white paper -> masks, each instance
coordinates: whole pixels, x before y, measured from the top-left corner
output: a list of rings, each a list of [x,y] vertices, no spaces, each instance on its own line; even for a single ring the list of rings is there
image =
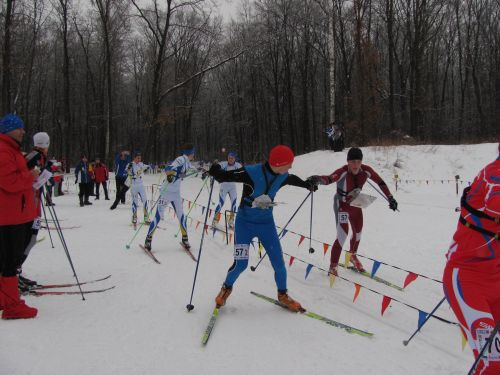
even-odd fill
[[[362,208],[366,208],[373,203],[374,200],[376,200],[376,197],[369,195],[361,193],[358,196],[350,202],[350,205],[356,207]]]
[[[33,188],[37,190],[43,185],[52,177],[52,173],[45,169],[38,177],[33,184]]]

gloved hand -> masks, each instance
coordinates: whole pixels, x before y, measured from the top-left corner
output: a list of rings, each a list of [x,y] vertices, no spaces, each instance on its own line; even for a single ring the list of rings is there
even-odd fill
[[[306,179],[306,181],[310,182],[315,185],[324,185],[324,181],[323,180],[320,176],[316,175],[312,175]]]
[[[174,182],[176,178],[175,174],[168,174],[166,178],[169,183],[173,183]]]
[[[25,157],[27,164],[28,169],[30,170],[32,169],[39,164],[39,162],[41,159],[41,154],[37,151],[33,151],[28,154]]]
[[[221,168],[220,164],[216,163],[213,163],[208,172],[209,175],[212,176],[213,176],[218,173]]]
[[[398,207],[398,203],[397,202],[394,198],[395,197],[390,196],[388,199],[389,203],[389,208],[393,210],[394,211],[396,211]]]
[[[318,185],[312,181],[308,179],[307,178],[306,183],[308,185],[307,189],[313,192],[314,192],[318,190]]]
[[[208,177],[208,171],[204,170],[201,176],[201,179],[204,180]]]

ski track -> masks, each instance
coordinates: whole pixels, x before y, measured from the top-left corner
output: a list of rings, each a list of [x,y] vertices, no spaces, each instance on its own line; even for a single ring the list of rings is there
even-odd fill
[[[175,237],[178,225],[171,212],[165,211],[164,230],[155,232],[152,251],[162,264],[156,264],[137,246],[145,240],[147,226],[143,226],[129,249],[124,247],[132,237],[130,199],[114,211],[109,211],[110,201],[91,199],[92,207],[78,207],[75,185],[70,185],[70,194],[55,199],[57,215],[65,220],[65,225],[82,227],[63,231],[79,278],[85,280],[112,274],[110,279],[81,288],[89,290],[116,285],[115,289],[101,294],[87,295],[84,302],[79,295],[61,296],[25,297],[27,303],[40,309],[37,319],[21,321],[1,321],[0,375],[105,374],[333,374],[464,374],[474,360],[468,346],[462,352],[459,328],[431,318],[406,348],[402,343],[417,328],[418,312],[393,301],[382,318],[380,314],[382,297],[363,288],[353,304],[354,284],[338,279],[330,289],[327,274],[314,267],[305,281],[306,264],[296,261],[288,268],[289,257],[285,256],[290,294],[313,312],[375,334],[374,338],[365,338],[285,310],[250,295],[251,290],[277,298],[272,268],[266,258],[255,272],[248,270],[240,277],[226,306],[222,308],[207,346],[202,348],[200,341],[214,306],[214,299],[232,262],[232,246],[227,246],[220,232],[206,236],[193,301],[195,309],[188,313],[185,307],[189,300],[196,264],[187,256]],[[363,192],[378,197],[372,206],[364,210],[364,229],[359,253],[440,280],[447,248],[457,224],[459,199],[455,192],[455,183],[430,181],[461,177],[460,192],[481,168],[497,156],[497,144],[476,145],[373,147],[364,148],[365,162],[380,173],[399,202],[400,212],[390,212],[386,202],[367,184]],[[24,267],[25,275],[42,283],[73,282],[72,272],[57,236],[52,232],[55,248],[46,240],[36,245]],[[341,268],[341,276],[429,312],[443,298],[442,285],[419,277],[402,292]],[[332,245],[336,235],[332,197],[336,189],[334,183],[315,192],[313,238]],[[346,152],[318,151],[297,157],[291,172],[304,178],[312,174],[328,174],[345,163]],[[312,242],[315,254],[308,254],[308,238],[298,247],[299,236],[289,233],[281,240],[284,251],[316,266],[328,269],[330,251],[323,257],[323,243]],[[277,201],[287,202],[275,208],[276,225],[284,225],[307,192],[299,188],[286,187],[278,193]],[[309,201],[287,229],[309,236]],[[407,273],[382,265],[376,275],[402,286]],[[200,178],[187,178],[183,184],[183,198],[194,199],[202,184]],[[195,222],[188,228],[194,257],[198,257],[202,224],[195,232]],[[396,172],[401,179],[430,180],[417,183],[401,183],[396,193],[393,178]],[[445,302],[436,313],[443,318],[457,321]],[[146,175],[145,185],[158,184],[159,176]],[[194,219],[203,221],[201,209],[195,207],[190,214]],[[197,203],[207,205],[208,190],[204,189]],[[259,255],[252,249],[249,265],[256,265]],[[360,258],[366,269],[371,271],[372,261]],[[219,191],[215,183],[214,198]],[[397,160],[401,168],[393,167]]]

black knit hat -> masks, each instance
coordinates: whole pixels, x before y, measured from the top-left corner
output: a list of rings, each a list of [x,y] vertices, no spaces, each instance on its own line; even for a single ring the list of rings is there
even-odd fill
[[[348,162],[350,160],[361,160],[363,159],[363,155],[361,149],[359,148],[353,147],[348,151],[347,158]]]

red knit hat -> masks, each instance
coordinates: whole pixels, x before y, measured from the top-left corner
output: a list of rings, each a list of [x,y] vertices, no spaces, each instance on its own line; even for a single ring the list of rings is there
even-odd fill
[[[292,163],[294,159],[294,154],[292,150],[288,146],[282,145],[278,145],[272,148],[270,152],[268,161],[271,166],[275,167],[279,167],[287,165]]]

